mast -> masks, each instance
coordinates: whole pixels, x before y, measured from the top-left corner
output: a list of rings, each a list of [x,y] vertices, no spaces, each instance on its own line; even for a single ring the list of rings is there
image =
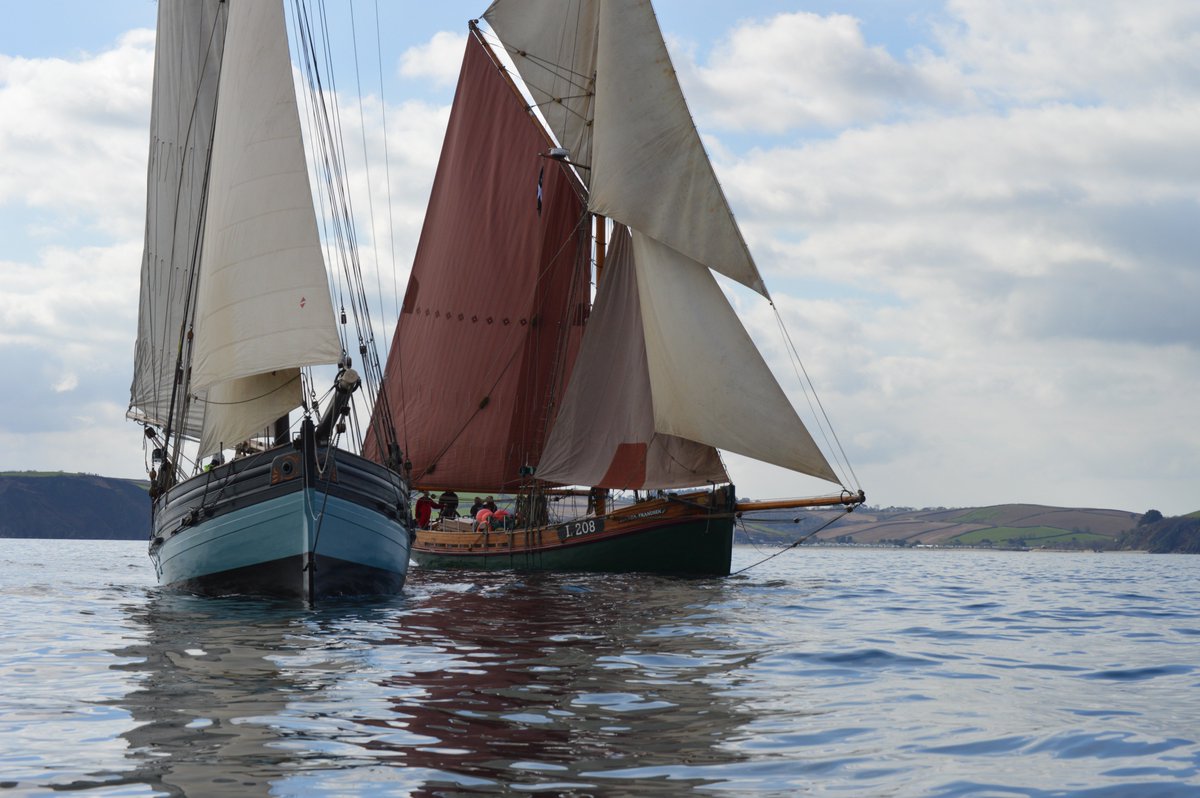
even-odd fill
[[[594,214],[595,224],[596,228],[595,232],[596,250],[596,275],[595,280],[597,288],[599,287],[606,254],[606,218],[599,214]]]

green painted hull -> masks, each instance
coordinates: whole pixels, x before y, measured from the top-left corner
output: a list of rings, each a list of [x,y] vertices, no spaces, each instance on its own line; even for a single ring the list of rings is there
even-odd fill
[[[616,536],[593,540],[581,539],[557,545],[524,550],[471,553],[432,552],[414,548],[410,556],[419,566],[427,568],[456,568],[490,570],[529,570],[603,572],[645,572],[671,574],[727,576],[730,570],[733,535],[733,518],[703,518],[645,527]]]

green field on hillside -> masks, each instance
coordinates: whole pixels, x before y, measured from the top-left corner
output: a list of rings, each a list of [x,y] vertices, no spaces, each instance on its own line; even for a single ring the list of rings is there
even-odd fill
[[[956,517],[955,520],[960,523],[980,523],[984,524],[993,522],[998,519],[1005,509],[1002,507],[986,507],[984,508],[978,508]]]
[[[951,539],[949,543],[960,543],[966,545],[978,545],[988,540],[995,545],[1023,545],[1032,547],[1065,545],[1073,542],[1081,544],[1110,541],[1111,538],[1092,533],[1080,532],[1045,526],[1035,527],[996,527],[972,531]]]

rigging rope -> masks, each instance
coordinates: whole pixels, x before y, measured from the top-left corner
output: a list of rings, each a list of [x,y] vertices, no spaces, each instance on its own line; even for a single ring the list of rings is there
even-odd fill
[[[398,282],[396,270],[395,238],[390,173],[390,156],[387,131],[386,102],[385,98],[382,65],[382,51],[380,35],[379,2],[375,0],[376,41],[377,49],[377,62],[380,91],[380,104],[384,151],[385,178],[387,189],[389,237],[393,285],[393,301],[394,317],[393,324],[398,323],[399,315],[399,303]],[[384,317],[385,327],[388,319]]]
[[[821,401],[815,387],[801,359],[778,309],[773,300],[768,300],[784,339],[794,372],[803,390],[813,416],[817,421],[828,448],[835,458],[839,467],[844,467],[851,479],[851,484],[857,491],[861,486]],[[815,400],[816,407],[812,406]]]
[[[802,544],[806,541],[844,517],[850,513],[852,509],[847,510],[829,520],[813,531],[808,534],[803,536],[784,548],[750,565],[731,573],[730,576],[736,576],[760,565]],[[744,523],[739,519],[744,531]]]
[[[345,165],[346,159],[339,108],[332,98],[336,98],[336,84],[333,77],[332,53],[323,0],[318,3],[319,15],[310,14],[305,0],[293,0],[301,61],[307,89],[312,98],[313,146],[316,151],[314,159],[321,185],[328,194],[333,236],[337,243],[336,258],[349,290],[349,308],[357,331],[358,355],[368,403],[377,398],[371,429],[380,452],[387,452],[396,437],[394,425],[387,407],[387,395],[382,391],[383,373],[377,349],[355,231],[353,205],[349,192]],[[320,38],[314,30],[313,16],[319,16]],[[355,69],[358,76],[357,41],[355,34]],[[328,87],[322,75],[322,60],[328,76]],[[352,349],[343,338],[345,349],[349,354]],[[360,118],[363,117],[360,88]],[[380,284],[380,307],[382,312],[382,290]],[[366,153],[364,129],[364,158]]]
[[[360,131],[367,186],[368,213],[370,221],[372,248],[374,253],[378,300],[381,318],[386,318],[382,285],[379,264],[379,254],[378,241],[376,233],[371,182],[370,160],[367,147],[365,113],[362,93],[357,40],[357,32],[354,11],[354,5],[352,1],[349,5],[350,14],[351,34],[354,58],[356,85],[360,123]]]

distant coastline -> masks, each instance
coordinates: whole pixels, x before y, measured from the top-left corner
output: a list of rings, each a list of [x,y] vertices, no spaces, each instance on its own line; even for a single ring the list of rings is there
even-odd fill
[[[820,529],[839,513],[828,511],[773,511],[744,516],[736,526],[735,542],[785,546],[806,537],[805,544],[1031,550],[1135,550],[1155,552],[1200,553],[1200,511],[1177,517],[1164,517],[1154,509],[1144,513],[1113,509],[1068,508],[1016,503],[986,507],[954,508],[865,507]],[[0,538],[147,539],[149,532],[149,500],[145,481],[64,472],[0,471]]]
[[[765,544],[791,543],[807,536],[806,545],[826,544],[938,548],[977,548],[1007,550],[1078,550],[1101,551],[1134,550],[1157,552],[1200,553],[1200,510],[1182,517],[1165,518],[1154,509],[1144,513],[1113,509],[1069,508],[1017,503],[982,507],[954,508],[864,507],[822,528],[838,514],[828,511],[764,513],[742,519],[739,532],[744,541]]]
[[[149,534],[150,506],[146,482],[87,474],[56,472],[11,471],[0,473],[0,538],[147,539]]]

